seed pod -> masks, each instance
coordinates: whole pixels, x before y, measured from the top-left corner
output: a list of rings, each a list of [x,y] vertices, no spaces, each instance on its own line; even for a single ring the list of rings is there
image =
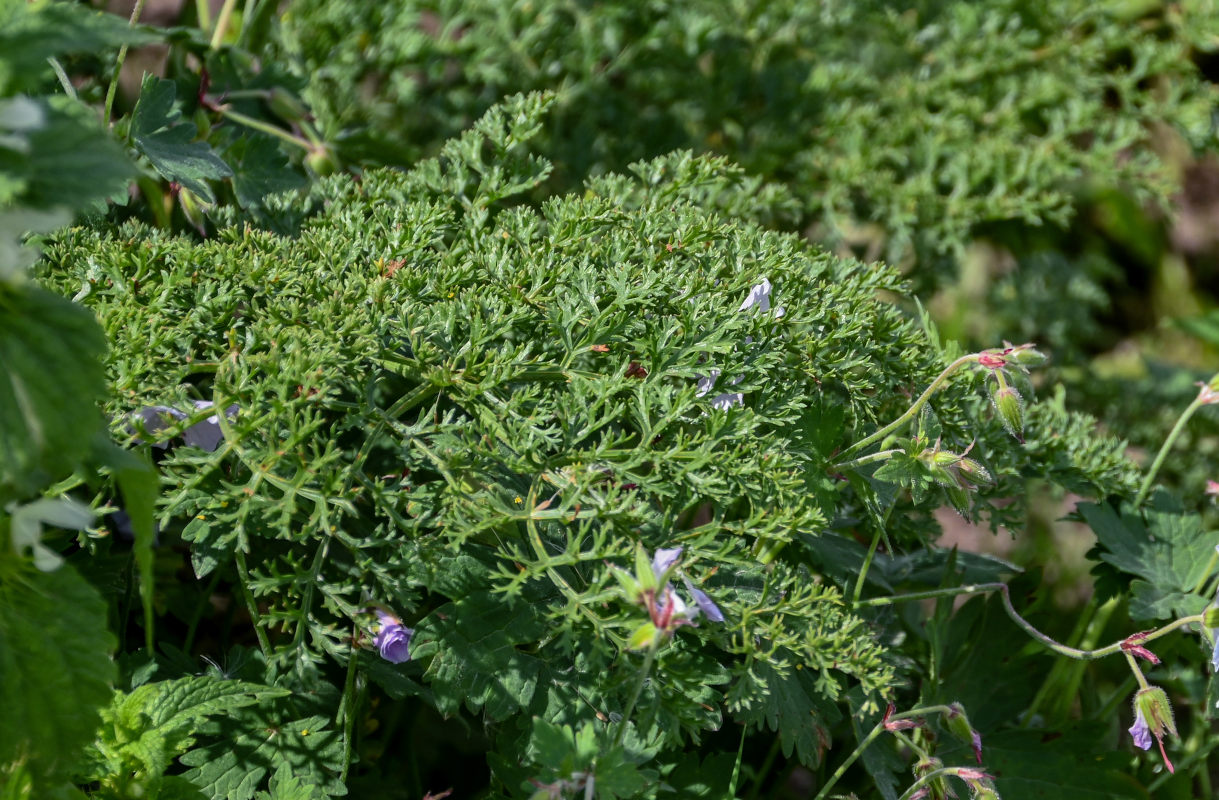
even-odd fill
[[[992,393],[992,402],[1004,426],[1014,437],[1023,442],[1023,432],[1024,416],[1022,399],[1018,391],[1010,385],[1000,385]]]

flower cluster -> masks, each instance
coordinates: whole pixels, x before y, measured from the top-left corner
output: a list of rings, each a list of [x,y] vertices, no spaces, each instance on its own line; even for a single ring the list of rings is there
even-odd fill
[[[1012,369],[1027,375],[1029,367],[1045,363],[1046,357],[1030,343],[1014,346],[1006,342],[1004,348],[987,350],[979,354],[977,363],[988,371],[994,382],[991,391],[992,402],[1005,428],[1018,440],[1023,441],[1023,429],[1024,419],[1023,400],[1018,390],[1010,384]]]
[[[771,309],[771,296],[772,286],[768,278],[763,277],[760,283],[752,286],[747,296],[738,309],[741,312],[757,309],[758,313],[768,313]],[[726,411],[737,405],[743,405],[743,392],[726,392],[718,394],[711,399],[711,406],[718,410]],[[710,369],[707,375],[697,375],[697,396],[702,397],[708,394],[714,387],[721,373],[719,369]],[[774,310],[774,316],[777,320],[785,315],[785,307],[777,306]],[[733,386],[742,380],[742,376],[738,376],[730,382]],[[752,341],[747,338],[746,343]]]
[[[687,603],[672,587],[670,581],[683,550],[679,547],[658,549],[649,562],[641,546],[637,551],[635,575],[618,568],[613,570],[630,602],[643,606],[648,611],[649,621],[636,630],[630,638],[630,648],[636,649],[656,643],[670,636],[678,628],[685,625],[696,626],[700,613],[714,622],[724,622],[724,615],[714,601],[704,592],[699,589],[683,574],[681,578],[692,603]]]

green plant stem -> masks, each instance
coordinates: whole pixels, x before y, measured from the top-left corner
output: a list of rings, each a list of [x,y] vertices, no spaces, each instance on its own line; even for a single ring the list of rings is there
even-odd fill
[[[774,738],[761,766],[754,778],[753,785],[746,800],[756,800],[759,798],[764,781],[774,764],[780,750],[781,739],[777,734]]]
[[[128,45],[124,44],[120,48],[118,52],[110,83],[108,87],[104,103],[103,124],[109,128],[112,116],[113,105],[116,95],[121,72],[128,50]],[[137,24],[147,0],[136,0],[129,22],[129,27]]]
[[[622,742],[628,722],[652,668],[659,645],[659,636],[653,638],[646,652],[644,662],[640,669],[634,686],[615,735],[614,744],[618,746]]]
[[[882,439],[900,428],[915,417],[935,393],[939,390],[951,374],[965,364],[975,362],[980,358],[978,353],[963,356],[954,361],[940,373],[907,411],[895,420],[884,427],[846,449],[842,455],[846,458],[873,443]]]
[[[871,743],[885,731],[885,723],[882,719],[873,728],[838,767],[818,792],[813,800],[824,800],[828,795],[830,791],[843,776],[850,767],[862,754]],[[944,712],[950,710],[945,706],[938,705],[918,708],[890,716],[887,720],[890,722],[922,716],[929,713]]]
[[[340,781],[346,783],[352,758],[353,748],[352,740],[354,729],[355,705],[356,666],[358,659],[358,653],[354,644],[358,632],[353,626],[352,637],[352,647],[350,652],[343,697],[341,707],[344,745],[343,764],[341,772]]]
[[[309,152],[315,149],[314,145],[305,139],[290,133],[276,126],[248,116],[227,108],[218,108],[218,112],[224,117],[245,126],[278,138],[285,142]]]
[[[899,798],[899,800],[908,800],[914,796],[918,789],[932,781],[942,777],[958,776],[960,767],[945,767],[930,772],[916,780]]]
[[[214,569],[210,580],[191,618],[182,648],[183,652],[190,654],[199,624],[203,615],[203,611],[210,602],[210,598],[219,582],[221,571],[218,569]]]
[[[874,534],[868,550],[856,581],[853,592],[852,605],[859,604],[867,575],[876,552],[882,535],[883,529],[878,527]]]
[[[230,22],[232,14],[236,4],[236,0],[225,0],[217,19],[215,28],[210,43],[210,47],[213,51],[219,49]]]
[[[249,613],[261,651],[265,655],[271,655],[271,646],[268,638],[262,627],[261,621],[256,602],[249,585],[249,574],[244,551],[238,549],[235,554],[235,560],[241,592]]]
[[[75,89],[60,62],[55,57],[48,57],[47,60],[52,68],[66,95],[74,100],[78,99]]]
[[[1192,593],[1197,594],[1201,592],[1211,575],[1212,571],[1219,560],[1219,550],[1212,551],[1212,553],[1202,574],[1198,582],[1192,589]]]
[[[1145,690],[1150,688],[1148,683],[1134,655],[1129,652],[1123,652],[1126,658],[1134,676],[1141,690]]]
[[[859,602],[858,606],[880,606],[903,602],[966,594],[999,592],[1005,610],[1009,617],[1029,635],[1049,649],[1061,655],[1080,660],[1096,660],[1122,651],[1120,641],[1098,649],[1080,649],[1064,645],[1037,630],[1017,612],[1011,602],[1009,588],[1005,583],[993,583],[977,584],[869,599]],[[1182,627],[1202,621],[1202,614],[1180,618],[1143,636],[1142,642],[1152,641]]]
[[[741,773],[741,767],[743,760],[743,752],[749,728],[744,725],[742,727],[740,740],[729,787],[729,795],[735,799]]]
[[[905,451],[899,449],[889,449],[857,458],[847,462],[843,462],[835,465],[835,468],[841,470],[851,469],[871,463],[887,460],[894,455]]]
[[[1174,444],[1179,437],[1188,421],[1198,409],[1204,404],[1204,394],[1200,393],[1198,397],[1184,410],[1168,435],[1148,470],[1136,496],[1134,502],[1136,508],[1142,505],[1149,493],[1154,479]]]
[[[207,33],[211,28],[212,22],[211,18],[210,3],[206,0],[195,0],[196,15],[198,27],[203,33]]]

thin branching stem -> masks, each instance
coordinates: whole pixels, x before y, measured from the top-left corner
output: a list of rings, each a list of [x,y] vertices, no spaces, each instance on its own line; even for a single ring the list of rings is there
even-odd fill
[[[103,124],[108,127],[111,121],[114,101],[116,96],[121,72],[128,52],[128,45],[124,44],[120,48],[118,52],[110,83],[108,87],[104,103]],[[129,20],[129,25],[133,27],[137,24],[147,0],[136,0],[132,13]]]
[[[978,361],[980,355],[976,353],[963,356],[954,361],[939,374],[919,397],[909,409],[894,421],[849,447],[842,453],[843,457],[851,456],[869,445],[881,440],[899,429],[914,418],[954,372],[964,365]]]
[[[909,711],[891,715],[887,719],[877,723],[873,728],[830,776],[813,800],[824,800],[832,789],[855,761],[859,758],[869,745],[885,731],[885,721],[893,722],[905,719],[915,718],[935,713],[945,713],[951,710],[946,706],[936,705],[916,708]]]
[[[1182,413],[1168,435],[1149,468],[1138,491],[1134,503],[1136,508],[1143,504],[1150,492],[1154,479],[1165,460],[1169,452],[1184,429],[1188,421],[1199,408],[1206,403],[1207,393],[1205,388]]]
[[[880,606],[910,601],[968,594],[999,592],[1005,610],[1009,617],[1029,635],[1054,652],[1077,660],[1093,660],[1105,657],[1122,651],[1122,641],[1096,649],[1086,650],[1074,648],[1060,643],[1036,629],[1019,614],[1011,603],[1009,587],[1003,582],[970,585],[868,599],[858,602],[858,606]],[[1143,636],[1141,642],[1155,640],[1184,626],[1202,622],[1202,614],[1180,618]]]
[[[639,670],[631,695],[625,708],[616,733],[614,741],[615,745],[621,744],[628,724],[643,688],[650,674],[660,643],[660,636],[655,636],[650,644],[645,654],[645,659]]]

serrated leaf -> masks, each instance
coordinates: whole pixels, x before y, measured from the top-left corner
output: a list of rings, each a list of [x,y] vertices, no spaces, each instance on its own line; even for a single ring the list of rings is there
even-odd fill
[[[216,198],[206,180],[230,177],[233,173],[206,142],[195,141],[198,133],[194,125],[180,121],[180,112],[175,108],[176,90],[174,82],[146,74],[142,85],[140,98],[132,114],[131,127],[132,140],[138,150],[147,157],[159,174],[168,180],[179,184],[209,204],[214,203]]]
[[[7,553],[0,553],[0,708],[4,708],[4,724],[0,726],[0,765],[25,760],[37,784],[68,773],[77,759],[80,751],[93,737],[99,721],[99,708],[109,701],[118,671],[110,655],[117,643],[107,627],[107,606],[95,589],[66,564],[51,572],[39,572]]]
[[[75,210],[104,209],[106,200],[114,194],[126,191],[129,182],[138,173],[126,149],[98,124],[95,112],[81,103],[64,98],[56,98],[44,106],[45,121],[43,125],[27,134],[29,152],[26,161],[26,187],[20,198],[21,203],[37,208],[65,207]]]
[[[481,709],[493,720],[503,719],[528,705],[533,695],[542,662],[516,649],[516,645],[537,640],[543,631],[536,612],[529,604],[484,592],[471,595],[441,607],[419,623],[416,629],[417,646],[412,653],[417,660],[432,659],[424,675],[434,690],[438,711],[447,715],[457,713],[463,702],[472,712]]]
[[[107,389],[101,359],[106,348],[103,333],[90,312],[64,299],[32,286],[13,287],[0,284],[0,453],[0,496],[11,491],[19,496],[32,493],[52,479],[61,477],[80,464],[105,426],[96,405]]]
[[[762,697],[736,715],[741,721],[761,726],[764,724],[779,734],[784,756],[790,757],[794,750],[802,764],[814,767],[819,764],[831,741],[827,723],[835,722],[840,716],[835,706],[816,691],[816,678],[806,670],[790,669],[781,673],[767,662],[758,662],[753,669],[762,692]]]
[[[987,772],[997,775],[996,786],[1003,800],[1146,800],[1150,794],[1128,773],[1128,754],[1097,747],[1107,737],[1107,724],[1092,724],[1061,732],[1021,730],[1005,731],[987,736],[983,745],[984,764]],[[967,763],[972,757],[963,745],[945,748],[944,759],[951,764],[955,752],[955,763]]]
[[[1136,591],[1137,603],[1131,602],[1131,616],[1136,619],[1159,619],[1196,613],[1206,604],[1192,601],[1186,596],[1204,580],[1214,546],[1213,537],[1204,533],[1200,516],[1183,512],[1163,493],[1158,493],[1141,517],[1137,512],[1120,512],[1107,504],[1080,503],[1078,510],[1096,534],[1098,541],[1104,548],[1100,559],[1127,573],[1145,579]]]
[[[194,744],[198,730],[207,718],[290,694],[286,690],[206,676],[199,676],[144,684],[128,694],[119,693],[105,714],[106,724],[96,746],[95,764],[105,764],[111,772],[127,771],[136,766],[148,775],[160,776],[168,769],[174,757],[184,752]],[[93,774],[95,780],[105,775]]]
[[[153,614],[153,597],[155,586],[153,563],[153,546],[155,534],[154,511],[159,488],[157,474],[146,456],[141,457],[112,446],[107,449],[108,460],[122,495],[124,507],[130,519],[134,537],[133,550],[140,579],[140,595],[144,614],[145,634],[145,644],[148,652],[154,652],[153,634],[155,621]]]
[[[307,185],[307,179],[293,167],[275,139],[267,136],[250,134],[236,139],[225,151],[225,156],[233,171],[233,188],[240,206],[246,209],[259,208],[266,196],[297,190]]]
[[[313,800],[320,795],[312,784],[293,774],[287,764],[281,764],[269,781],[268,792],[259,792],[256,800]]]
[[[328,730],[329,719],[322,716],[313,716],[284,722],[265,722],[216,743],[190,751],[179,760],[191,768],[183,776],[201,788],[206,796],[215,800],[251,800],[270,771],[286,764],[294,775],[310,780],[320,793],[331,796],[346,795],[346,789],[337,777],[342,768],[343,752],[342,735],[336,730]]]
[[[0,5],[0,53],[4,54],[7,69],[0,72],[0,94],[7,94],[42,83],[51,73],[46,61],[50,57],[71,53],[97,54],[106,48],[153,43],[161,39],[160,34],[145,26],[131,26],[124,18],[75,3],[38,3],[7,2]]]

